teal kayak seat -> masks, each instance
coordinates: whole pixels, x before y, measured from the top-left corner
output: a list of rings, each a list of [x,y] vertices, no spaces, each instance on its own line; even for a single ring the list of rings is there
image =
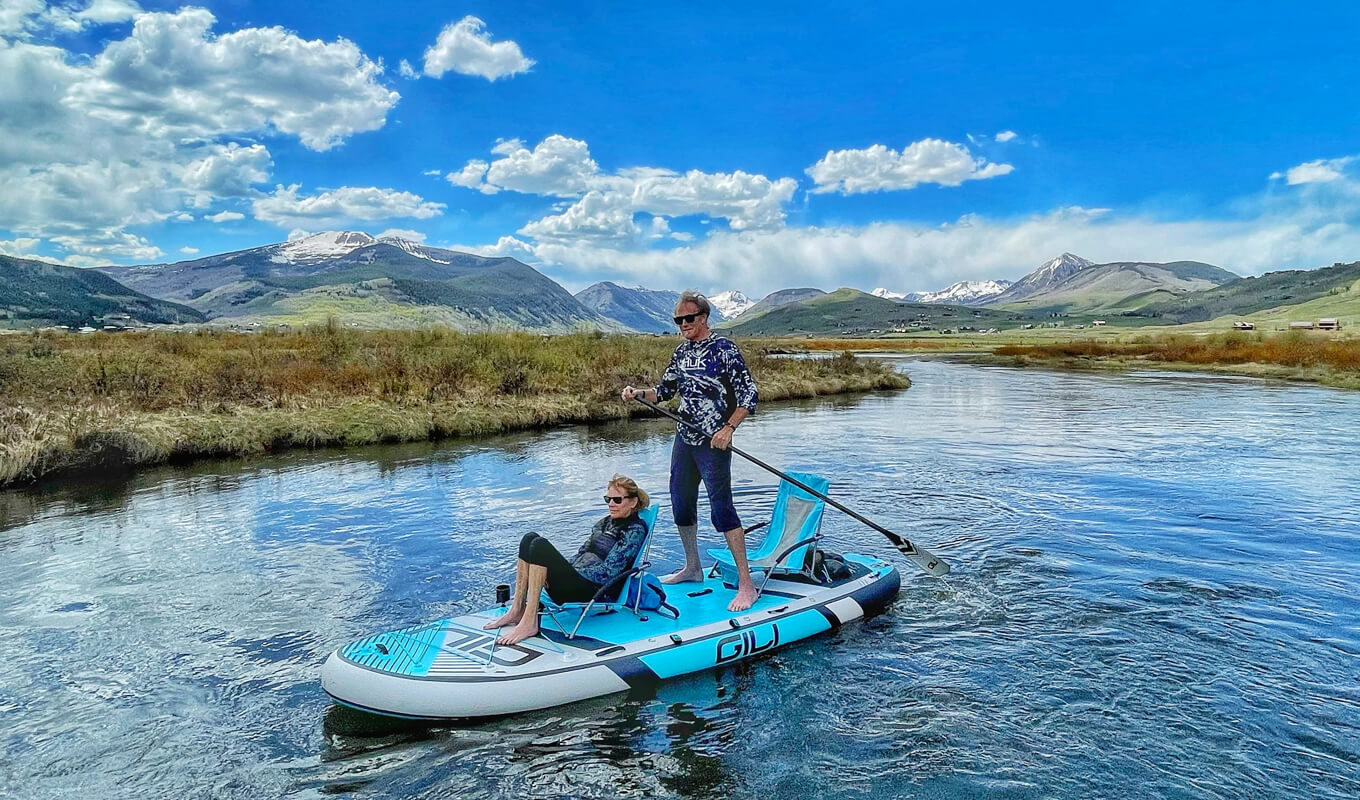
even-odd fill
[[[659,505],[653,504],[637,513],[646,526],[647,534],[642,547],[630,568],[601,587],[589,602],[560,604],[554,603],[545,591],[540,594],[540,614],[550,616],[558,628],[570,638],[574,637],[582,621],[592,613],[605,613],[627,609],[636,615],[640,613],[638,607],[629,607],[625,601],[630,596],[630,584],[640,581],[650,567],[648,556],[659,513]],[[558,614],[564,615],[580,612],[569,632],[557,619]],[[679,612],[664,602],[663,606],[673,617],[678,618]],[[642,591],[633,591],[632,595],[640,601]]]
[[[759,548],[748,548],[748,564],[751,570],[764,572],[766,581],[772,574],[795,573],[811,576],[811,553],[821,536],[820,528],[825,507],[825,501],[785,480],[781,480],[770,521],[750,527],[748,533],[768,524],[767,533]],[[715,548],[706,551],[716,562],[715,569],[721,572],[726,580],[736,581],[736,566],[732,554],[727,548]],[[809,473],[789,472],[790,477],[824,495],[829,491],[830,481],[826,478]]]

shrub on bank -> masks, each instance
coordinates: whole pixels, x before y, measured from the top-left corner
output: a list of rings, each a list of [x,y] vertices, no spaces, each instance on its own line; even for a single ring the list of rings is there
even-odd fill
[[[994,355],[1038,359],[1068,359],[1079,358],[1102,359],[1134,358],[1154,362],[1205,365],[1232,365],[1261,364],[1300,368],[1323,369],[1338,373],[1337,382],[1346,383],[1360,373],[1360,340],[1325,338],[1296,331],[1277,334],[1234,332],[1201,337],[1178,335],[1159,337],[1142,337],[1126,342],[1084,340],[1046,344],[1001,346],[993,351]]]
[[[665,366],[677,339],[588,333],[551,337],[521,332],[466,334],[446,329],[366,331],[331,324],[315,328],[250,334],[211,330],[80,335],[43,333],[0,338],[0,485],[71,469],[100,465],[131,466],[204,455],[240,455],[298,446],[354,445],[476,434],[522,428],[620,418],[646,410],[616,399],[622,385],[652,385]],[[764,353],[758,341],[741,343],[764,401],[907,386],[906,378],[882,363],[847,354],[827,359],[776,358]]]

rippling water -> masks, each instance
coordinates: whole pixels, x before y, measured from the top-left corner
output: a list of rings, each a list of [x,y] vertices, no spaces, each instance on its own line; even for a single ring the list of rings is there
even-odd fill
[[[905,561],[903,594],[886,614],[750,663],[664,684],[653,697],[618,696],[461,728],[407,728],[329,706],[317,670],[328,651],[354,637],[484,606],[512,568],[517,540],[529,528],[574,543],[600,514],[603,480],[621,470],[664,492],[670,427],[659,422],[600,425],[458,443],[299,454],[147,472],[127,481],[0,495],[0,743],[0,797],[560,797],[1353,798],[1360,794],[1360,476],[1356,467],[1360,393],[1181,374],[1085,375],[902,361],[916,384],[906,393],[768,407],[742,430],[739,445],[775,464],[832,475],[837,496],[949,559],[955,572],[943,581],[916,575]],[[738,509],[755,522],[773,505],[772,477],[738,462]],[[825,525],[834,549],[889,553],[878,535],[831,511]],[[679,557],[678,541],[665,534],[655,543],[662,561]]]

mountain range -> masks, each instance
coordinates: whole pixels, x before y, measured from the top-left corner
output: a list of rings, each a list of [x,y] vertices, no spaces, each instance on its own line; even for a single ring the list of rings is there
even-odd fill
[[[186,304],[210,319],[240,322],[318,322],[334,315],[363,326],[402,327],[442,324],[461,329],[508,327],[557,332],[585,328],[625,331],[626,325],[590,310],[557,283],[513,258],[492,258],[429,247],[402,239],[376,239],[361,232],[323,232],[298,240],[170,264],[98,268],[101,272],[140,292]]]
[[[576,294],[575,298],[587,308],[604,317],[620,323],[635,331],[647,333],[669,333],[675,330],[673,319],[675,308],[681,296],[679,291],[651,290],[640,287],[629,289],[606,281],[594,284]],[[725,320],[720,305],[711,298],[710,322],[715,324]]]
[[[984,280],[986,281],[962,281],[951,285],[945,289],[937,292],[918,292],[896,293],[884,288],[876,288],[870,293],[878,297],[912,303],[924,303],[962,305],[985,305],[991,298],[1002,293],[1012,284],[1008,281]]]
[[[668,333],[679,292],[599,282],[574,295],[535,269],[512,258],[490,258],[352,231],[333,231],[275,244],[168,264],[80,269],[0,256],[0,325],[97,324],[107,318],[139,322],[308,323],[335,317],[362,327],[415,327],[438,324],[465,330],[515,328],[554,332],[583,329]],[[1336,313],[1360,296],[1360,266],[1342,265],[1312,271],[1294,270],[1243,279],[1222,268],[1196,261],[1099,263],[1065,252],[1016,281],[963,281],[937,292],[898,293],[881,287],[870,294],[846,287],[830,293],[811,287],[778,290],[756,301],[733,289],[712,295],[712,323],[737,335],[776,335],[781,333],[862,334],[909,329],[1017,326],[1060,317],[1107,317],[1111,324],[1133,325],[1193,323],[1226,315],[1285,314],[1293,304]]]

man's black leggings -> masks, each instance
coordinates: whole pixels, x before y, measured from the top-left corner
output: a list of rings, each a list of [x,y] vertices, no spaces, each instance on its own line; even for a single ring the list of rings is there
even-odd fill
[[[549,540],[532,532],[525,535],[520,543],[519,558],[530,564],[546,567],[547,573],[545,589],[555,603],[588,602],[601,586],[581,576],[577,571]]]

